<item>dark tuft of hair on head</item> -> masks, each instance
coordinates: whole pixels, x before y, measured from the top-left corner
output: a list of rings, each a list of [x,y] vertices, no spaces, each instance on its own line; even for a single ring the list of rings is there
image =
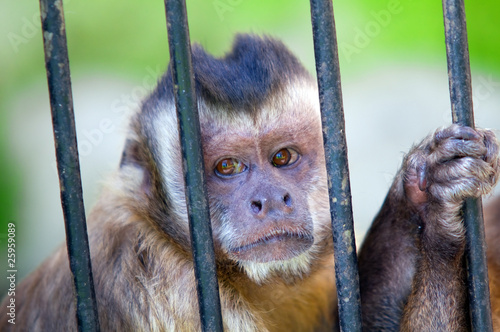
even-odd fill
[[[281,41],[268,37],[241,34],[236,37],[231,51],[221,58],[216,58],[209,54],[199,45],[193,45],[192,52],[192,61],[197,95],[210,103],[222,105],[230,109],[252,110],[265,102],[266,98],[295,78],[309,75],[299,61],[287,48]],[[169,70],[160,80],[157,88],[150,98],[157,99],[173,99],[173,88],[170,65]]]

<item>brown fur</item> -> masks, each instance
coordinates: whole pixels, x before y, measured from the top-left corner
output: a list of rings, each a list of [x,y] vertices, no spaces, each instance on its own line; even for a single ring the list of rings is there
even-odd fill
[[[184,256],[164,237],[128,211],[124,200],[106,192],[89,217],[95,222],[90,229],[94,277],[102,331],[200,331],[193,267],[189,255]],[[306,331],[322,317],[329,317],[333,311],[330,294],[334,293],[331,260],[327,257],[317,270],[306,279],[289,284],[276,279],[271,283],[261,286],[254,283],[237,270],[220,272],[219,282],[225,329],[229,331],[278,331],[285,327],[289,330],[296,329]],[[7,324],[2,316],[2,331],[8,331],[10,327],[15,331],[75,331],[74,299],[65,248],[61,249],[19,286],[16,296],[17,308],[15,326]],[[142,259],[138,259],[138,246],[142,247],[140,251]]]
[[[487,256],[490,292],[491,306],[492,311],[493,327],[495,331],[500,331],[500,244],[498,240],[500,237],[500,198],[496,198],[487,205],[484,211],[485,217],[485,230],[488,249]]]

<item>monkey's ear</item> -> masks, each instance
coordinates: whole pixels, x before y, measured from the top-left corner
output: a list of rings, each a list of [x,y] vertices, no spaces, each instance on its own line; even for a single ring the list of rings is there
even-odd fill
[[[141,191],[142,191],[148,195],[151,193],[151,176],[149,170],[147,166],[148,165],[146,156],[142,153],[145,149],[141,149],[140,143],[138,141],[129,138],[126,141],[124,149],[122,155],[120,163],[120,169],[125,173],[129,174],[134,173],[136,178],[135,180],[141,179],[140,187]],[[137,171],[140,171],[142,175],[137,178]],[[131,171],[132,168],[135,171]]]
[[[125,143],[125,146],[122,155],[120,163],[120,168],[123,168],[130,165],[131,166],[141,166],[140,150],[139,143],[136,141],[131,139],[127,139]]]

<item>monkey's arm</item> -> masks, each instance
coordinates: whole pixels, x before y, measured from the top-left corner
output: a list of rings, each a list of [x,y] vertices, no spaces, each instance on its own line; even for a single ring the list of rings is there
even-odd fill
[[[460,211],[465,197],[476,197],[488,193],[496,182],[499,169],[497,141],[491,132],[452,125],[427,138],[407,155],[382,208],[371,229],[360,253],[360,275],[364,325],[366,330],[413,331],[463,330],[467,328],[463,259],[464,241],[464,231]]]

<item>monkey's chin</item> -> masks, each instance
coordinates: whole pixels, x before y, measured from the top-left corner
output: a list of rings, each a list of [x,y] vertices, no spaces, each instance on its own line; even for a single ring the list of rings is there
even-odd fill
[[[282,261],[289,260],[301,254],[309,249],[314,244],[314,238],[310,235],[287,233],[279,233],[262,237],[254,242],[243,245],[236,248],[231,248],[230,251],[231,255],[238,261],[247,261],[259,263],[264,263],[276,261]]]
[[[275,278],[279,278],[284,282],[293,284],[298,279],[302,279],[311,272],[311,264],[314,259],[314,250],[308,250],[301,254],[290,259],[286,260],[272,261],[263,263],[252,261],[239,261],[238,264],[243,270],[248,277],[258,284],[264,284],[269,281],[276,280]]]

